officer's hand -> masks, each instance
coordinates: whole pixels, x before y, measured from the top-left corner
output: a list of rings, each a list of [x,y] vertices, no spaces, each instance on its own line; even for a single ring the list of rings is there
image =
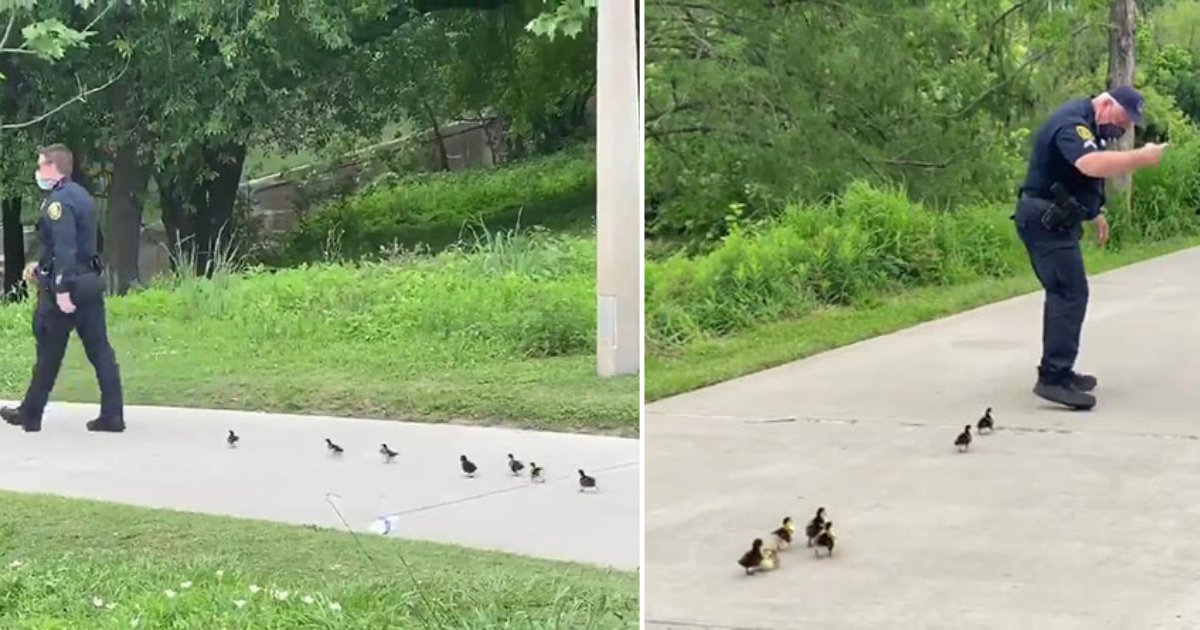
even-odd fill
[[[36,261],[27,264],[24,271],[23,277],[26,281],[30,282],[34,282],[36,272],[38,268],[38,264]]]
[[[1149,165],[1157,165],[1161,158],[1162,153],[1169,145],[1169,143],[1155,144],[1157,143],[1148,143],[1139,150],[1146,156],[1148,166]]]
[[[1109,237],[1110,228],[1106,218],[1102,213],[1093,220],[1097,230],[1097,243],[1102,247],[1105,245]]]
[[[75,311],[75,306],[70,297],[69,293],[57,293],[56,296],[57,305],[62,312],[69,315]]]

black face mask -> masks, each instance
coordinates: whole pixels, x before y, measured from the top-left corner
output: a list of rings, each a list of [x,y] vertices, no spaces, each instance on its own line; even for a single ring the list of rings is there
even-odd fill
[[[1109,141],[1113,141],[1122,137],[1126,131],[1124,127],[1109,123],[1105,123],[1098,126],[1099,137],[1104,140]]]

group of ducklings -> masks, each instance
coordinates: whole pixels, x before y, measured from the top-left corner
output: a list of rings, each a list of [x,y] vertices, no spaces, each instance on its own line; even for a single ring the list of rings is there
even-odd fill
[[[994,419],[992,416],[992,408],[988,407],[981,418],[977,421],[977,428],[978,434],[984,434],[994,432]],[[957,436],[954,443],[960,452],[966,452],[972,442],[971,425],[965,425],[964,431]]]
[[[792,519],[789,515],[783,519],[782,526],[769,534],[770,544],[765,544],[762,538],[755,538],[750,549],[739,559],[738,564],[744,568],[747,575],[779,568],[779,552],[792,546],[795,530]],[[813,548],[815,556],[820,557],[820,549],[825,549],[828,557],[832,555],[836,540],[832,528],[833,522],[825,519],[825,507],[819,507],[815,515],[806,525],[805,532],[808,547]]]

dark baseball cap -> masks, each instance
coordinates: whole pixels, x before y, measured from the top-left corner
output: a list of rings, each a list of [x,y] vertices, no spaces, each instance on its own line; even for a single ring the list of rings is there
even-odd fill
[[[1131,86],[1126,85],[1122,85],[1109,90],[1109,94],[1125,111],[1131,121],[1136,125],[1143,125],[1144,121],[1143,113],[1144,107],[1144,98],[1138,91]]]

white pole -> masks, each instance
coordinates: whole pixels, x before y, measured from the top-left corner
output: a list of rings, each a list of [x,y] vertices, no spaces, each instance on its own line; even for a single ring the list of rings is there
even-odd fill
[[[642,188],[643,164],[638,32],[634,0],[600,0],[597,4],[598,33],[596,122],[597,136],[597,369],[600,376],[609,376],[638,373],[640,364],[642,335],[640,325],[642,307],[641,268],[643,227]]]

